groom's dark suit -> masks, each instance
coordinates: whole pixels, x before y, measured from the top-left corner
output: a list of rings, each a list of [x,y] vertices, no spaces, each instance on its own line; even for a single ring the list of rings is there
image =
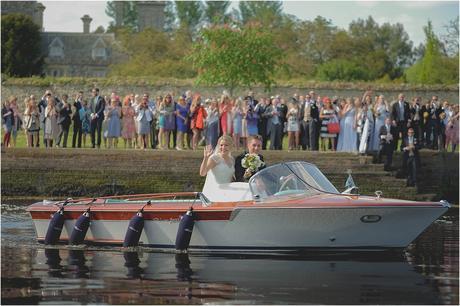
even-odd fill
[[[244,178],[244,174],[246,170],[246,168],[243,168],[241,164],[242,160],[248,152],[244,151],[246,152],[244,152],[236,157],[235,162],[235,181],[238,182],[247,182],[249,179],[250,178],[246,179]],[[264,162],[263,156],[260,154],[258,154],[258,155],[262,162],[263,160]],[[263,168],[267,167],[264,165],[259,168],[259,170],[265,169]]]
[[[102,125],[104,118],[105,101],[103,97],[101,96],[97,96],[93,98],[92,99],[91,108],[91,112],[98,115],[97,116],[96,118],[92,118],[90,122],[90,127],[92,147],[95,148],[96,144],[99,149],[101,142],[101,137]],[[97,143],[96,140],[96,134],[97,136]]]

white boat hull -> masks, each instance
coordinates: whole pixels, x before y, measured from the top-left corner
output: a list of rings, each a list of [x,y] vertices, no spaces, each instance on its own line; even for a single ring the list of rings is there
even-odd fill
[[[447,207],[406,207],[401,207],[300,208],[235,208],[231,214],[229,220],[216,220],[196,221],[191,240],[189,249],[252,250],[287,250],[305,248],[360,248],[369,249],[404,248],[418,236],[436,219],[447,211]],[[140,240],[141,245],[163,248],[174,248],[179,221],[174,220],[146,220]],[[92,220],[86,238],[89,242],[119,245],[123,243],[129,220]],[[38,240],[43,240],[49,225],[49,220],[39,219],[34,219]],[[75,223],[73,219],[66,220],[61,236],[61,240],[68,239]],[[363,216],[379,216],[380,220],[376,222],[362,222]]]

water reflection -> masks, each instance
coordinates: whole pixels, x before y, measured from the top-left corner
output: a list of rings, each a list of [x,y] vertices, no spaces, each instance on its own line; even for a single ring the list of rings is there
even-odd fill
[[[87,278],[89,277],[88,273],[90,272],[90,268],[85,264],[86,260],[85,255],[83,250],[69,250],[68,253],[68,268],[71,273],[72,276],[76,278]]]
[[[48,266],[48,275],[51,277],[59,277],[57,278],[63,277],[62,272],[63,266],[60,264],[62,260],[59,254],[59,250],[57,249],[45,249],[46,263]]]
[[[139,266],[140,262],[138,253],[136,252],[124,252],[124,256],[125,262],[124,266],[127,268],[127,275],[126,273],[127,278],[136,279],[141,278],[143,273],[144,273],[144,269],[140,267]]]
[[[176,262],[175,267],[177,270],[177,280],[182,281],[191,281],[193,272],[190,266],[190,262],[188,254],[176,254],[175,256],[175,260]]]
[[[436,304],[441,303],[433,286],[400,255],[387,254],[378,256],[366,254],[363,258],[349,255],[287,256],[256,256],[228,255],[211,256],[144,252],[126,252],[69,250],[70,249],[38,249],[32,265],[28,267],[32,281],[41,285],[28,288],[29,296],[39,297],[41,302],[86,301],[92,303],[142,304],[151,303],[157,304],[170,303],[176,304],[193,303],[222,303],[228,301],[235,303],[302,303],[325,304]],[[12,271],[4,270],[2,279],[9,278]],[[5,249],[3,254],[9,254],[13,250]],[[6,303],[10,300],[2,298]]]

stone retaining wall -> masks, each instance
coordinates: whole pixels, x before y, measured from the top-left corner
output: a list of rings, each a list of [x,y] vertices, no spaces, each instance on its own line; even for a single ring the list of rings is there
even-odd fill
[[[205,178],[198,175],[199,168],[202,158],[202,152],[178,151],[99,150],[85,149],[55,149],[49,150],[44,149],[9,149],[2,154],[1,181],[2,197],[62,197],[99,196],[113,194],[127,194],[201,190]],[[434,200],[445,199],[458,204],[458,154],[442,153],[427,151],[421,152],[422,160],[422,168],[420,176],[420,188],[406,187],[404,179],[396,179],[394,173],[384,172],[382,164],[372,164],[372,157],[360,157],[351,154],[328,152],[323,153],[298,151],[294,152],[281,152],[267,151],[263,153],[268,164],[291,160],[303,160],[314,163],[332,182],[339,190],[343,190],[348,168],[352,170],[354,179],[362,194],[373,194],[375,190],[382,190],[386,197],[416,200]],[[394,165],[400,165],[400,155],[396,153]]]

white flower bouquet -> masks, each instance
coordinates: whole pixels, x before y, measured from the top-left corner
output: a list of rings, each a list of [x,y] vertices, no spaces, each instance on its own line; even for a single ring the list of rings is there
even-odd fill
[[[255,154],[251,154],[247,153],[243,159],[241,160],[241,164],[243,168],[247,168],[244,174],[244,178],[248,179],[250,177],[257,171],[258,171],[260,167],[264,166],[266,164],[260,159],[259,155]]]

